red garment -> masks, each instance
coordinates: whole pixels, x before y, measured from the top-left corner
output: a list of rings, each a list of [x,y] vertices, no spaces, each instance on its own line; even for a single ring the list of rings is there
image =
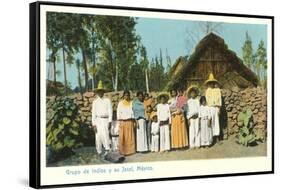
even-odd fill
[[[182,109],[185,105],[187,102],[187,98],[184,96],[178,96],[177,99],[177,108],[178,108]]]

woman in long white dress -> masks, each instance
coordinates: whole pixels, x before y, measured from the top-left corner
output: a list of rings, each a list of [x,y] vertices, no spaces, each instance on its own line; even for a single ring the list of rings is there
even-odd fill
[[[137,125],[136,136],[136,148],[137,152],[144,152],[148,151],[148,146],[147,125],[147,121],[145,115],[145,109],[143,101],[144,101],[144,96],[142,92],[137,92],[137,98],[133,103],[133,108],[134,116],[136,120]]]

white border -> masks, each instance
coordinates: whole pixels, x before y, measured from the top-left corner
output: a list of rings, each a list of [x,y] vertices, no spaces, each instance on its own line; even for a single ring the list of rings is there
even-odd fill
[[[237,23],[266,24],[268,29],[267,34],[268,76],[268,99],[267,104],[268,108],[272,108],[271,101],[271,85],[272,78],[271,74],[272,56],[272,38],[271,33],[272,24],[270,19],[250,18],[226,16],[192,14],[170,13],[165,13],[146,11],[120,10],[112,9],[62,6],[52,5],[40,5],[40,52],[40,61],[41,65],[40,69],[41,115],[40,121],[41,125],[41,132],[40,136],[41,140],[41,185],[51,185],[70,184],[83,183],[128,180],[159,178],[206,175],[217,174],[242,173],[266,171],[271,171],[272,167],[271,162],[271,146],[272,128],[268,127],[267,157],[260,157],[224,159],[193,160],[181,161],[150,162],[136,163],[130,163],[103,165],[79,166],[47,168],[46,165],[46,134],[45,136],[46,128],[46,62],[46,12],[49,11],[71,13],[81,13],[103,15],[129,16],[153,18],[206,21]],[[82,174],[78,176],[72,175],[66,175],[66,170],[70,169],[71,171],[89,169],[95,169],[102,168],[107,170],[120,167],[135,167],[139,165],[153,167],[153,171],[128,173],[95,174],[87,175]],[[271,120],[272,116],[271,109],[267,109],[268,126],[272,126]]]

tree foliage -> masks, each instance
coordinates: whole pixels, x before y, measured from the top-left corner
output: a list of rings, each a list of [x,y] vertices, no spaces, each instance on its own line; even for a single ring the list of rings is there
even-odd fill
[[[267,56],[266,49],[264,43],[264,42],[265,41],[261,40],[258,46],[256,54],[256,61],[257,73],[259,77],[263,84],[267,84],[266,83],[267,74],[266,76],[267,67]]]
[[[254,61],[254,56],[252,44],[252,41],[248,33],[249,32],[246,32],[246,36],[244,44],[242,48],[243,54],[243,59],[244,63],[248,68],[253,69]]]
[[[267,68],[267,57],[265,45],[263,40],[260,41],[258,45],[258,47],[256,51],[254,51],[251,38],[248,33],[249,32],[246,32],[246,36],[244,44],[242,48],[243,56],[243,60],[244,64],[257,74],[258,77],[262,84],[264,85],[266,84],[266,80],[267,74],[266,76]]]
[[[166,48],[166,59],[163,59],[162,50],[160,49],[159,54],[154,57],[155,62],[151,63],[148,59],[146,48],[141,42],[141,38],[136,32],[135,27],[137,23],[137,18],[133,17],[117,16],[90,15],[84,14],[61,13],[47,12],[47,44],[48,52],[50,52],[49,61],[54,73],[60,72],[57,66],[58,58],[62,57],[63,68],[62,70],[65,88],[65,96],[69,93],[67,89],[70,89],[68,68],[74,63],[77,71],[77,81],[78,85],[75,89],[81,93],[93,90],[98,80],[102,80],[106,88],[112,91],[128,89],[131,90],[145,90],[149,91],[150,85],[152,90],[161,90],[165,85],[167,79],[166,75],[166,71],[163,60],[167,60],[167,66],[171,67],[171,61]]]

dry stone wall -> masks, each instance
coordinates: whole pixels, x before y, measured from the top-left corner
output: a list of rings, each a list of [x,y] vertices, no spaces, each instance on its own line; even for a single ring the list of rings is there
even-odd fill
[[[239,113],[241,112],[243,107],[249,107],[253,113],[254,129],[257,135],[264,139],[266,136],[267,113],[267,101],[266,90],[259,87],[257,88],[249,88],[242,90],[235,88],[222,90],[222,94],[224,101],[227,118],[227,133],[231,135],[237,133],[239,129],[237,122],[237,118]]]
[[[224,130],[225,136],[232,135],[238,132],[237,118],[243,107],[247,106],[252,110],[254,123],[256,133],[263,138],[267,137],[266,136],[266,131],[267,115],[266,117],[267,109],[267,101],[266,90],[259,88],[249,88],[242,90],[236,87],[231,89],[223,89],[222,92],[223,100],[224,104],[222,114],[224,114],[225,120],[226,125]],[[85,92],[82,97],[80,94],[76,94],[69,96],[80,108],[79,113],[82,121],[86,123],[87,125],[91,125],[91,110],[92,102],[96,95],[92,92]],[[105,96],[111,99],[114,111],[116,110],[118,102],[122,96],[122,91],[114,92],[106,93]],[[47,97],[47,110],[51,112],[51,107],[54,102],[56,98],[53,96],[51,97]],[[150,93],[155,99],[158,93]]]

